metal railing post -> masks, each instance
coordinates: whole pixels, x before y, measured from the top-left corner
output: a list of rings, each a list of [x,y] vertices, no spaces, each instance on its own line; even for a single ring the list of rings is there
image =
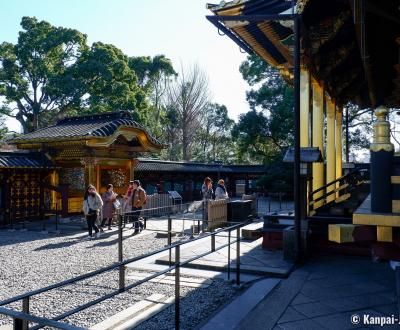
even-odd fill
[[[179,330],[180,326],[180,247],[179,245],[175,247],[175,266],[176,264],[175,273],[175,330]]]
[[[212,235],[211,238],[211,251],[214,252],[215,252],[215,235]]]
[[[23,330],[23,322],[24,322],[23,320],[18,318],[14,318],[13,321],[13,330]]]
[[[22,303],[22,312],[28,314],[29,314],[29,297],[25,297],[27,298],[23,298]],[[22,328],[23,330],[27,330],[29,324],[27,320],[22,320]]]
[[[237,228],[237,233],[236,250],[236,284],[239,285],[240,285],[240,228]]]
[[[56,217],[55,228],[57,232],[58,230],[58,202],[56,202]]]
[[[172,221],[170,212],[169,210],[168,217],[168,234],[167,238],[168,242],[167,243],[169,247],[172,243],[172,238],[171,234],[172,226]],[[169,266],[171,266],[171,255],[172,253],[171,249],[169,249]]]
[[[123,261],[123,243],[122,222],[122,215],[118,213],[118,261],[121,262]],[[122,292],[125,290],[125,266],[120,264],[119,269],[119,291]]]
[[[229,230],[228,233],[228,271],[227,269],[228,282],[230,279],[230,259],[231,261],[230,253],[231,237],[231,230]]]

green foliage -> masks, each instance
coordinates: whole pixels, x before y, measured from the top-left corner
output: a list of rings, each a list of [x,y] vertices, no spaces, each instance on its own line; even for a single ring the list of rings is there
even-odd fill
[[[163,124],[165,121],[166,111],[164,106],[167,89],[171,79],[177,76],[177,74],[173,67],[171,60],[162,55],[157,55],[152,58],[148,56],[132,57],[129,58],[129,67],[135,72],[138,79],[138,83],[142,90],[146,93],[146,97],[149,101],[149,105],[144,112],[141,113],[140,122],[146,127],[150,127],[153,133],[160,137],[163,133]]]
[[[257,186],[266,188],[268,192],[276,193],[278,192],[285,193],[291,193],[293,189],[293,168],[292,164],[283,163],[279,160],[269,164],[267,174],[261,177],[257,182]]]
[[[53,27],[49,23],[28,17],[23,17],[21,23],[22,30],[19,34],[18,42],[14,45],[10,43],[4,42],[0,45],[0,95],[6,99],[0,105],[1,113],[14,117],[19,120],[25,132],[39,128],[39,115],[43,112],[78,106],[80,99],[84,93],[84,83],[76,78],[76,64],[78,59],[87,49],[85,35],[76,30],[63,28]]]
[[[5,138],[8,131],[7,127],[5,123],[4,116],[0,116],[0,147],[4,140],[4,138]]]
[[[344,108],[348,110],[349,116],[349,140],[350,154],[363,149],[369,149],[370,141],[372,134],[372,125],[374,120],[373,115],[373,111],[370,109],[360,109],[357,105],[349,103]],[[343,113],[343,130],[345,130],[345,110]],[[343,141],[345,139],[343,135]]]
[[[135,71],[131,67],[128,57],[120,50],[114,46],[98,42],[89,47],[85,35],[76,30],[59,27],[55,27],[44,21],[39,21],[35,18],[23,17],[21,23],[22,30],[19,34],[18,42],[14,45],[4,41],[0,46],[0,93],[5,99],[0,105],[1,113],[16,118],[21,124],[25,132],[35,130],[67,114],[88,113],[116,110],[131,110],[135,115],[137,120],[142,121],[146,118],[148,105],[146,90],[139,85]]]
[[[226,106],[215,103],[209,103],[204,112],[203,116],[202,125],[198,131],[197,136],[199,143],[198,147],[200,150],[196,154],[195,160],[204,162],[219,161],[230,162],[233,156],[233,152],[234,146],[231,137],[231,130],[234,124],[233,120],[229,118]]]
[[[274,161],[285,149],[293,144],[293,90],[282,78],[278,71],[255,55],[251,55],[241,66],[240,71],[243,77],[253,88],[247,92],[247,99],[250,105],[251,111],[239,117],[239,121],[234,127],[232,131],[232,135],[237,143],[241,161],[246,162],[258,162],[262,161],[268,163]]]

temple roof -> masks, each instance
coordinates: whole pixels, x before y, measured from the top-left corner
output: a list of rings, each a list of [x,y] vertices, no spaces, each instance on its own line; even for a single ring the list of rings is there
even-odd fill
[[[227,165],[211,164],[188,162],[168,161],[152,159],[142,159],[136,164],[135,171],[142,172],[184,172],[188,173],[192,172],[213,173],[239,173],[258,174],[262,174],[266,173],[267,169],[264,165]]]
[[[0,152],[0,168],[31,168],[35,169],[48,168],[54,168],[54,166],[50,160],[46,156],[42,156],[40,153],[30,152],[29,153],[25,152]]]
[[[16,137],[7,142],[18,145],[53,142],[70,141],[86,141],[95,140],[113,142],[121,135],[125,136],[127,140],[138,139],[141,144],[145,144],[148,149],[155,150],[167,147],[149,134],[145,128],[133,120],[131,114],[125,111],[115,112],[82,116],[68,117],[59,121],[54,125],[43,128],[33,132]]]
[[[278,19],[257,21],[245,20],[246,15],[280,15],[295,12],[301,14],[301,60],[318,82],[324,85],[325,89],[339,106],[352,102],[362,107],[374,107],[381,105],[392,107],[400,107],[400,62],[399,58],[400,40],[400,20],[398,0],[369,0],[364,2],[343,0],[298,0],[293,2],[297,5],[292,9],[292,2],[284,0],[236,0],[207,6],[215,16],[208,17],[214,25],[250,54],[255,53],[279,70],[286,80],[290,82],[293,77],[293,40],[292,22]],[[226,20],[222,17],[219,21],[213,20],[216,16],[242,16],[241,20]]]

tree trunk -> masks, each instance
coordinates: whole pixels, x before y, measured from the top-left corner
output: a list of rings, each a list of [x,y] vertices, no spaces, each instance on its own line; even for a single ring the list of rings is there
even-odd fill
[[[190,160],[189,149],[189,141],[188,136],[187,127],[184,126],[182,132],[182,145],[183,159],[184,161],[188,161]]]

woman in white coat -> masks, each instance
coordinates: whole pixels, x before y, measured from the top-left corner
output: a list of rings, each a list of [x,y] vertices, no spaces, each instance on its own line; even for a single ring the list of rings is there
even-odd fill
[[[223,179],[220,179],[218,182],[217,186],[215,190],[215,199],[217,200],[224,199],[228,199],[229,197],[226,189],[225,184]]]

